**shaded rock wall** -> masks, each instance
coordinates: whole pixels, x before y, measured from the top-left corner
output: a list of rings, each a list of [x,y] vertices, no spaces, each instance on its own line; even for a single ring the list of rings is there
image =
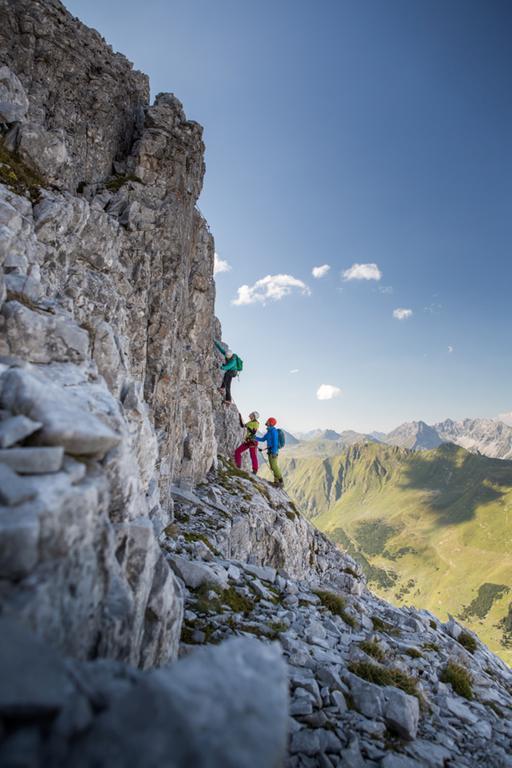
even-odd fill
[[[0,151],[0,302],[0,444],[4,489],[0,494],[0,569],[3,611],[15,614],[65,652],[83,658],[102,654],[146,667],[176,655],[182,610],[181,589],[158,548],[157,536],[172,518],[172,483],[191,485],[204,478],[220,451],[230,451],[240,434],[236,409],[223,407],[219,390],[219,360],[212,343],[221,330],[214,316],[213,239],[196,205],[204,174],[202,128],[186,119],[179,101],[171,94],[159,94],[153,107],[147,104],[148,81],[92,31],[71,17],[60,3],[0,0]],[[23,189],[24,178],[37,179]]]

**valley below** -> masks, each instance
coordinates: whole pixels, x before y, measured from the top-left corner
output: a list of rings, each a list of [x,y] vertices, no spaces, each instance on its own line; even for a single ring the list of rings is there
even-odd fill
[[[487,645],[510,665],[512,657],[512,462],[471,453],[449,442],[431,450],[416,451],[370,441],[346,446],[320,438],[287,446],[280,456],[288,492],[315,526],[360,564],[371,586],[376,593],[398,606],[411,605],[430,610],[443,619],[453,616],[479,635]]]

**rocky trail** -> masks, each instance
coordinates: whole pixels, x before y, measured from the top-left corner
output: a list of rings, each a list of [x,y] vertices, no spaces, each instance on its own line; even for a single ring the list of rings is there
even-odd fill
[[[0,768],[163,768],[274,768],[279,765],[405,768],[416,766],[509,768],[512,764],[512,677],[510,669],[452,619],[444,625],[426,611],[393,608],[368,591],[358,565],[305,520],[284,492],[235,468],[229,460],[243,435],[235,408],[225,408],[219,390],[219,360],[212,341],[223,336],[215,314],[214,241],[196,205],[204,174],[202,128],[188,119],[174,94],[159,94],[150,105],[148,79],[55,0],[0,0]]]

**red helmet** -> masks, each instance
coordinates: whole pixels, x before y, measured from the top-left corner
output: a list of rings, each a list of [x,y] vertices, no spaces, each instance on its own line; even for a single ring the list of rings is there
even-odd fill
[[[274,426],[277,424],[277,420],[275,418],[271,417],[269,418],[268,418],[266,422],[266,426]]]

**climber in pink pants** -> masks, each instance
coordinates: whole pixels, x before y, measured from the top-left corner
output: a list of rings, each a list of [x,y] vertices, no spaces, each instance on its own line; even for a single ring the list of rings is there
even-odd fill
[[[258,421],[259,415],[256,411],[249,414],[249,421],[244,425],[240,416],[241,425],[245,427],[247,431],[245,437],[244,441],[235,451],[235,462],[237,467],[241,469],[242,461],[242,454],[248,449],[250,452],[253,474],[257,474],[258,468],[257,443],[254,438],[259,428],[259,423]]]

